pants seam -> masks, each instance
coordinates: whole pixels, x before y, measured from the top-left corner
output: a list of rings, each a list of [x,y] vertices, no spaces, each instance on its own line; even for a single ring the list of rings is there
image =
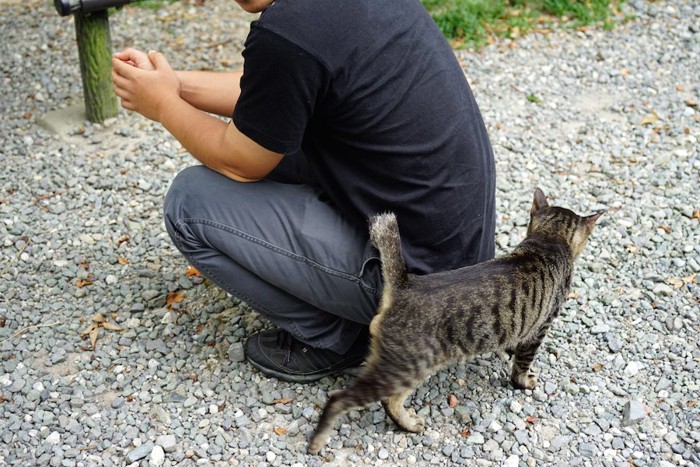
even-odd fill
[[[276,253],[284,255],[291,259],[307,264],[313,268],[328,274],[358,283],[364,288],[374,294],[379,294],[378,290],[367,285],[360,279],[368,260],[364,261],[358,276],[327,267],[307,257],[285,249],[252,235],[234,228],[207,219],[191,218],[179,219],[175,225],[177,230],[179,230],[179,225],[184,224],[192,225],[197,224],[205,225],[219,229],[234,235],[240,238],[256,244]]]

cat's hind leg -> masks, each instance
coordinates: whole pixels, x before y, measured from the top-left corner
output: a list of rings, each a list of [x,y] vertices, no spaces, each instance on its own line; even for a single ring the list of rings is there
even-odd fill
[[[382,382],[375,367],[368,367],[365,371],[354,383],[351,387],[345,390],[335,391],[329,394],[329,399],[322,413],[315,431],[311,438],[308,449],[309,454],[317,454],[327,443],[336,421],[342,414],[350,410],[362,408],[371,403],[382,400],[390,396],[393,389]]]
[[[387,414],[396,425],[408,432],[419,433],[423,431],[425,424],[424,419],[416,415],[409,414],[404,405],[406,398],[410,395],[414,388],[409,388],[393,395],[388,398],[383,400],[382,404]]]

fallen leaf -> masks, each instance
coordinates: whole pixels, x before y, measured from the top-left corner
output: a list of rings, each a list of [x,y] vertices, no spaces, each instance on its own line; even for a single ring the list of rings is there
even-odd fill
[[[688,407],[692,408],[696,406],[697,404],[697,400],[691,400],[687,402]]]
[[[287,434],[288,430],[282,427],[274,427],[274,431],[278,436],[282,436]]]
[[[672,229],[670,227],[662,225],[657,226],[665,232],[668,233],[672,232]]]
[[[166,299],[166,307],[170,309],[171,309],[173,304],[181,303],[184,299],[186,295],[182,292],[176,292],[178,291],[169,293]]]
[[[103,328],[107,330],[118,331],[123,331],[123,328],[113,323],[109,322],[104,322],[102,325]]]
[[[291,398],[278,398],[280,399],[275,399],[270,403],[273,404],[287,404],[293,401],[293,399]]]
[[[130,403],[134,401],[134,396],[132,395],[128,395],[125,399],[125,401]]]
[[[91,347],[79,347],[83,350],[94,350],[97,339],[101,328],[108,330],[123,331],[118,325],[108,322],[104,316],[100,313],[96,313],[91,319],[92,323],[85,329],[78,334],[82,337],[85,338],[89,336]]]
[[[602,370],[603,369],[603,365],[599,363],[595,363],[597,364],[592,365],[592,368],[594,372],[598,372]]]
[[[202,277],[202,274],[195,268],[191,266],[187,268],[186,272],[186,276],[191,277],[191,276]]]
[[[540,422],[540,420],[536,417],[532,416],[528,416],[525,421],[527,423],[532,424],[536,424]]]
[[[455,395],[450,395],[448,398],[448,403],[450,408],[452,408],[456,407],[459,403],[459,401]]]
[[[128,260],[126,258],[120,257],[117,260],[118,264],[123,265],[124,265],[128,264]]]
[[[693,99],[687,99],[685,102],[686,106],[694,108],[698,106],[698,102]]]
[[[692,218],[700,220],[700,210],[694,210],[692,214]]]
[[[117,240],[117,246],[119,246],[123,243],[128,242],[130,239],[129,235],[124,235]]]
[[[695,283],[697,274],[693,274],[682,278],[670,278],[666,281],[675,288],[678,289],[682,288],[686,284]]]
[[[91,285],[94,283],[94,276],[90,275],[85,279],[77,279],[76,282],[77,287],[80,288]]]
[[[568,299],[578,299],[580,295],[578,292],[574,291],[571,291],[567,296]]]
[[[95,346],[99,332],[99,326],[94,326],[91,330],[89,334],[90,338],[90,342],[93,349],[95,348]]]
[[[461,436],[468,439],[471,434],[471,427],[465,427],[460,433]]]

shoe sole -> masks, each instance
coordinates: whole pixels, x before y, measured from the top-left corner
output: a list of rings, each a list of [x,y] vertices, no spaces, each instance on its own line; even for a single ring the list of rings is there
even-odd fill
[[[329,376],[331,376],[342,373],[344,369],[328,371],[323,373],[316,373],[309,375],[300,375],[287,373],[274,370],[259,364],[249,359],[247,361],[265,375],[274,377],[280,380],[287,382],[301,383],[304,384],[314,382]]]

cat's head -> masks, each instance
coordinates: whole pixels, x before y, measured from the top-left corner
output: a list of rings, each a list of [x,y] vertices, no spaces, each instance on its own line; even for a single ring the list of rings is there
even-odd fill
[[[574,258],[580,254],[584,247],[588,238],[592,231],[596,222],[605,211],[601,211],[589,216],[580,216],[568,209],[549,205],[546,196],[540,188],[536,188],[531,211],[531,217],[527,232],[528,236],[537,235],[566,242],[571,249]]]

